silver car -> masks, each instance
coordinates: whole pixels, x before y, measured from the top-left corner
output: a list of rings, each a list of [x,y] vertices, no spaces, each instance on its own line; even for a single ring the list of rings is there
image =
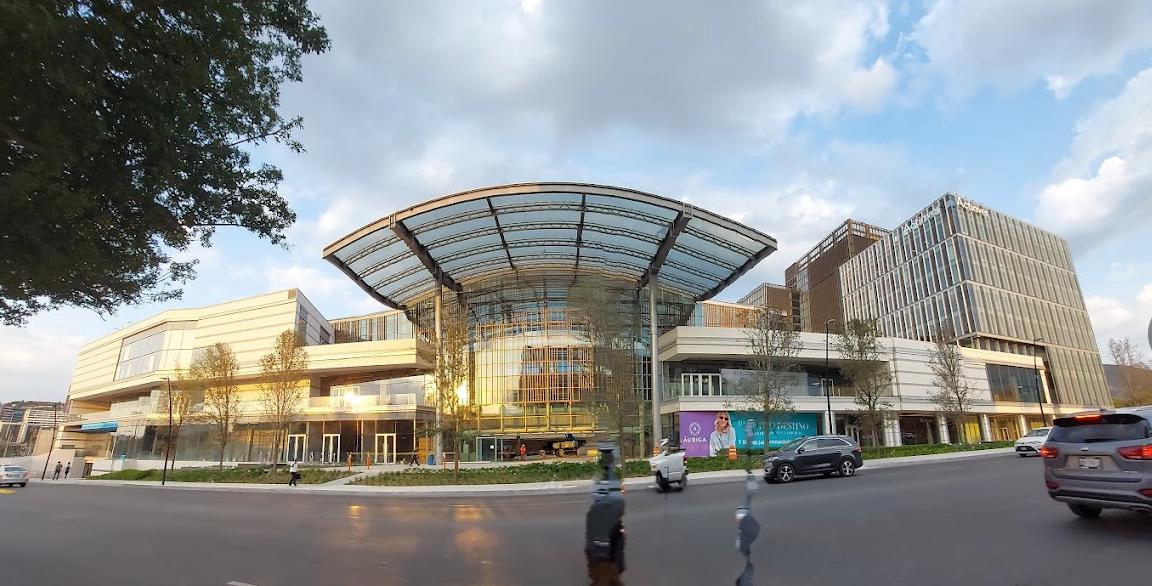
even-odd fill
[[[1073,513],[1084,518],[1097,518],[1104,508],[1129,510],[1152,515],[1152,405],[1125,409],[1093,411],[1056,419],[1047,440],[1040,450],[1044,463],[1045,481],[1050,497],[1057,501],[1066,503]]]
[[[18,485],[22,487],[27,486],[29,479],[29,474],[28,470],[20,466],[10,465],[0,465],[0,486],[7,485]]]

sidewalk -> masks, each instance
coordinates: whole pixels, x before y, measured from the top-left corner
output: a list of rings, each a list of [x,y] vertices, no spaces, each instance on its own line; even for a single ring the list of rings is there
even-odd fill
[[[139,486],[185,490],[312,494],[355,496],[455,497],[486,496],[490,497],[539,494],[581,494],[590,491],[590,480],[580,480],[511,484],[419,486],[368,486],[340,484],[356,478],[379,472],[375,470],[321,485],[301,485],[297,487],[275,484],[168,482],[165,488],[155,481],[128,481],[114,480],[104,481],[72,479],[68,480],[35,482],[37,484],[60,484],[94,486]],[[985,450],[870,460],[866,460],[860,472],[866,474],[872,470],[990,457],[1003,457],[1015,454],[1012,447]],[[725,470],[721,471],[691,473],[688,486],[741,481],[746,474],[744,470]],[[642,489],[654,486],[652,477],[625,478],[623,484],[626,489]],[[758,460],[754,458],[754,472],[758,477],[762,475]]]

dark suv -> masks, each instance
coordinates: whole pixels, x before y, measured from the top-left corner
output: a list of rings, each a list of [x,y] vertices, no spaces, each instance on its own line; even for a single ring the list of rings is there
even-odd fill
[[[767,482],[789,483],[798,476],[821,474],[828,476],[836,474],[842,477],[852,477],[858,468],[864,465],[859,445],[851,437],[834,435],[823,435],[796,439],[767,455],[763,459],[765,473],[764,477]]]
[[[1148,514],[1152,512],[1152,406],[1094,411],[1056,419],[1050,434],[1040,451],[1044,464],[1045,483],[1051,498],[1066,503],[1073,513],[1083,518],[1096,518],[1104,508],[1126,509]]]

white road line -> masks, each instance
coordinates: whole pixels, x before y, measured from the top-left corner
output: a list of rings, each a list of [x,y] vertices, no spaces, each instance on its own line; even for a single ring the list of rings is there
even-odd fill
[[[243,582],[235,581],[229,581],[226,586],[257,586],[255,585]]]

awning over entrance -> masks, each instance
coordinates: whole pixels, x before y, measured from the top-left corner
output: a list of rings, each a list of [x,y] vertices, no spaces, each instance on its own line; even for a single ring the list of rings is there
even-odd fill
[[[528,278],[542,274],[575,279],[579,273],[596,273],[644,286],[652,273],[658,274],[661,287],[700,301],[712,297],[776,249],[776,239],[732,220],[683,202],[623,188],[572,183],[506,185],[454,194],[402,210],[367,225],[325,248],[324,258],[337,266],[373,297],[390,306],[403,310],[434,293],[438,285],[463,292],[465,285],[497,277]]]
[[[89,433],[112,432],[117,431],[118,427],[118,423],[115,421],[104,421],[98,422],[83,423],[80,427],[79,431],[83,433]]]

